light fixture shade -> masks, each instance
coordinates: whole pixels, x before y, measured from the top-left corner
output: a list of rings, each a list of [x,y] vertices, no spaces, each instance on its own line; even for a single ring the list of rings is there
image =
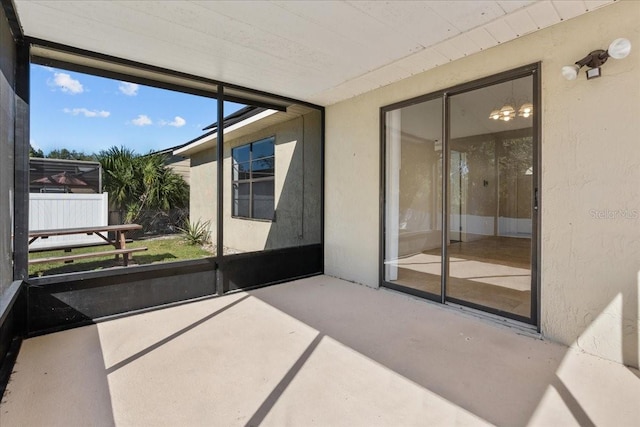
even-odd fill
[[[571,65],[562,67],[562,71],[561,71],[564,78],[568,80],[574,80],[577,78],[578,72],[580,68],[578,65],[574,64],[575,65]]]
[[[494,109],[496,110],[491,111],[490,115],[489,116],[490,119],[497,120],[500,118],[500,110]]]
[[[629,55],[631,47],[631,43],[628,39],[624,38],[618,38],[610,44],[607,52],[609,56],[615,59],[621,59],[626,57]]]
[[[532,103],[527,102],[520,106],[518,113],[518,116],[526,118],[530,117],[533,113],[533,107]]]
[[[500,115],[499,119],[503,121],[508,121],[514,118],[515,118],[516,113],[514,107],[508,104],[505,104],[500,110]]]

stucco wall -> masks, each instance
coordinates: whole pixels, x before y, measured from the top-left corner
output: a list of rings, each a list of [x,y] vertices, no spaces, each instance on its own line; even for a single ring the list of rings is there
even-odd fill
[[[329,107],[326,111],[326,148],[325,273],[374,287],[378,286],[380,136],[379,110],[382,106],[539,61],[542,65],[542,186],[541,328],[545,336],[608,359],[638,367],[640,236],[640,151],[640,1],[622,1],[552,27]],[[617,37],[630,38],[633,47],[630,56],[621,60],[610,60],[603,66],[603,78],[587,81],[582,71],[576,81],[566,81],[560,74],[561,66],[575,62],[592,50],[606,47]]]
[[[16,52],[14,42],[3,11],[0,15],[0,120],[0,250],[0,297],[4,290],[8,288],[13,278],[13,260],[12,238],[13,234],[14,176],[14,151],[16,110],[15,77]]]
[[[183,177],[187,184],[190,184],[190,161],[188,158],[184,158],[177,156],[173,156],[173,158],[170,158],[167,166],[173,170],[174,172]]]
[[[321,116],[319,112],[313,112],[274,126],[270,126],[254,133],[237,138],[225,140],[224,155],[224,246],[244,252],[288,247],[320,243],[321,239],[320,219],[321,207],[320,203],[321,173],[320,161],[321,147]],[[232,148],[262,139],[275,135],[275,198],[276,220],[272,222],[231,217],[231,152]],[[190,215],[193,220],[211,220],[212,235],[215,239],[215,210],[216,168],[215,147],[193,155],[191,159],[191,172]]]
[[[193,224],[197,221],[203,222],[210,221],[210,228],[212,241],[216,241],[216,222],[217,220],[216,199],[217,174],[215,165],[216,157],[216,149],[211,149],[199,152],[191,156],[190,163],[190,178],[191,182],[190,189],[190,220]]]

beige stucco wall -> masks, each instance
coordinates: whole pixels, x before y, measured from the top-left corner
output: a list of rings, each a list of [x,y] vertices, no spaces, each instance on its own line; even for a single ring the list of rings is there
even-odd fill
[[[622,1],[574,19],[329,107],[326,111],[326,154],[325,273],[374,287],[378,286],[380,136],[379,110],[382,106],[538,61],[542,62],[542,198],[541,326],[544,336],[611,360],[638,367],[640,254],[640,218],[633,213],[640,213],[640,1]],[[603,78],[587,81],[582,71],[576,81],[566,81],[560,74],[561,67],[578,60],[592,50],[606,47],[617,37],[630,38],[633,47],[630,56],[621,60],[610,60],[603,66]],[[615,212],[627,210],[629,219]]]
[[[245,252],[321,243],[320,206],[321,171],[320,166],[321,132],[321,116],[319,112],[313,112],[279,124],[267,127],[256,132],[238,138],[225,140],[224,155],[224,175],[226,182],[224,186],[224,246],[236,250]],[[276,221],[270,222],[231,217],[231,182],[232,169],[231,152],[232,148],[275,135],[275,197]],[[215,200],[216,176],[215,147],[192,155],[191,160],[190,215],[192,222],[199,219],[211,221],[212,237],[215,241],[215,227],[216,207]]]
[[[197,221],[203,222],[210,221],[210,228],[212,241],[216,241],[216,225],[217,221],[216,198],[217,174],[215,165],[216,157],[216,150],[214,148],[199,152],[191,156],[190,161],[190,178],[191,182],[190,189],[190,203],[189,210],[190,220],[193,224]]]
[[[181,176],[182,176],[186,183],[190,184],[190,158],[181,158],[176,156],[166,165],[170,168],[176,173]]]

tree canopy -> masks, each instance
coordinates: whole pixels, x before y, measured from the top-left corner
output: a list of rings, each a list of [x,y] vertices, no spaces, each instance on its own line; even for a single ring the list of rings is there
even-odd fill
[[[49,152],[46,156],[48,158],[60,159],[69,160],[94,161],[96,160],[96,154],[87,154],[81,151],[63,149],[55,149]]]
[[[43,158],[45,157],[43,152],[41,149],[37,149],[37,151],[31,144],[30,146],[29,153],[29,157],[38,158]]]
[[[40,149],[36,149],[30,144],[29,157],[36,158],[47,158],[56,159],[71,160],[92,161],[96,161],[96,154],[87,154],[81,151],[69,150],[65,148],[59,149],[55,149],[46,154]]]
[[[103,187],[109,194],[109,201],[113,208],[125,212],[125,221],[130,222],[137,222],[145,210],[152,210],[167,211],[173,208],[183,208],[188,205],[189,197],[189,186],[183,178],[166,165],[166,156],[158,154],[139,155],[129,148],[123,147],[112,147],[109,149],[101,152],[96,156],[103,169]]]

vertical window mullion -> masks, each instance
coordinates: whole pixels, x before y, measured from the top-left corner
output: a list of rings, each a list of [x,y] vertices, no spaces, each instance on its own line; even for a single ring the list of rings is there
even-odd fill
[[[253,211],[253,143],[251,143],[249,153],[249,209],[248,218],[254,218]]]

